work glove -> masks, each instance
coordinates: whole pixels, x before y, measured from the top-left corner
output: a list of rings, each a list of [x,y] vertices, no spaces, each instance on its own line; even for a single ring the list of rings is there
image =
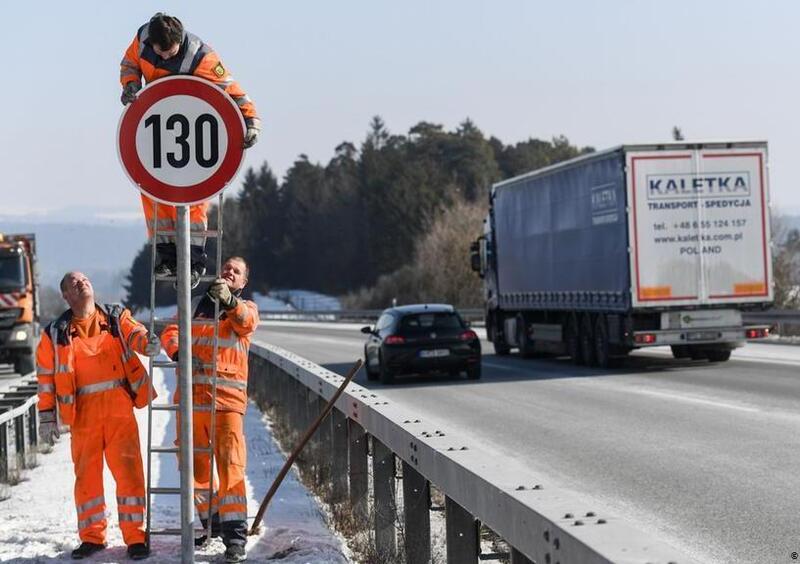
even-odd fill
[[[158,338],[154,335],[149,337],[146,347],[145,345],[145,355],[149,357],[155,357],[159,355],[161,351],[161,344]]]
[[[60,437],[56,415],[54,410],[45,410],[39,412],[39,436],[41,443],[53,446],[56,439]]]
[[[245,134],[243,146],[246,149],[252,147],[257,141],[260,130],[254,127],[248,127]]]
[[[231,292],[225,280],[221,278],[216,278],[207,291],[207,295],[213,300],[217,301],[223,309],[228,310],[235,308],[238,302],[236,298]]]
[[[136,100],[136,93],[141,89],[141,85],[138,81],[134,80],[134,81],[129,82],[124,86],[123,91],[121,97],[121,101],[123,105],[127,105],[131,103]]]

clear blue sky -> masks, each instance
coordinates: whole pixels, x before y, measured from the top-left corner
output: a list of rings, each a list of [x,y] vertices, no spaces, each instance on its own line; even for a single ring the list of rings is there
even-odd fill
[[[4,5],[0,50],[6,81],[1,93],[0,161],[2,194],[0,213],[58,209],[71,206],[139,211],[138,194],[122,172],[116,156],[115,133],[120,112],[118,62],[138,27],[159,9],[179,16],[187,27],[213,46],[257,105],[266,125],[261,142],[247,154],[246,166],[258,166],[266,159],[281,176],[301,152],[315,161],[327,162],[339,141],[361,143],[372,115],[380,114],[393,132],[404,133],[421,119],[453,127],[468,116],[485,132],[508,142],[563,134],[576,144],[606,148],[623,142],[668,140],[673,124],[681,126],[688,139],[756,138],[770,141],[772,201],[781,210],[800,212],[800,173],[797,168],[800,34],[800,4],[795,2],[709,1],[430,1],[162,2],[44,2],[33,0]]]

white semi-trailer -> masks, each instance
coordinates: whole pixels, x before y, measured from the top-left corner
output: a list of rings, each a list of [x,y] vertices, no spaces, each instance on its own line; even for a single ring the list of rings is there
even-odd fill
[[[723,361],[749,338],[766,337],[766,327],[744,327],[742,310],[767,307],[773,299],[770,245],[766,142],[718,142],[698,144],[678,143],[624,146],[591,154],[494,184],[491,193],[491,205],[483,234],[473,246],[473,266],[485,280],[486,331],[498,354],[506,354],[514,347],[527,356],[538,351],[567,353],[578,363],[602,366],[638,347],[670,345],[675,356]]]

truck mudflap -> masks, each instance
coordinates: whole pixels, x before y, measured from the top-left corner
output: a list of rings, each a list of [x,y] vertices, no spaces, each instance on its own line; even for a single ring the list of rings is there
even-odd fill
[[[711,344],[723,345],[729,348],[743,347],[747,340],[749,327],[736,326],[738,327],[714,327],[687,329],[679,329],[644,331],[637,331],[633,333],[633,346],[637,348],[660,346],[689,345],[706,345]]]

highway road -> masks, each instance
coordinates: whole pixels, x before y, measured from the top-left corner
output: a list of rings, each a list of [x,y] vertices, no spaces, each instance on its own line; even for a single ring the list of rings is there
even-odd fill
[[[536,482],[563,487],[705,562],[733,563],[792,562],[791,553],[800,551],[800,346],[749,344],[729,362],[713,365],[703,361],[676,361],[662,351],[633,354],[623,368],[605,371],[574,366],[566,359],[522,359],[516,356],[496,357],[489,342],[483,341],[483,379],[477,382],[443,377],[409,377],[390,387],[367,381],[363,371],[355,380],[442,427],[470,434],[492,456],[511,457],[529,466]],[[356,326],[265,322],[255,339],[281,346],[341,374],[362,352],[365,339]]]

